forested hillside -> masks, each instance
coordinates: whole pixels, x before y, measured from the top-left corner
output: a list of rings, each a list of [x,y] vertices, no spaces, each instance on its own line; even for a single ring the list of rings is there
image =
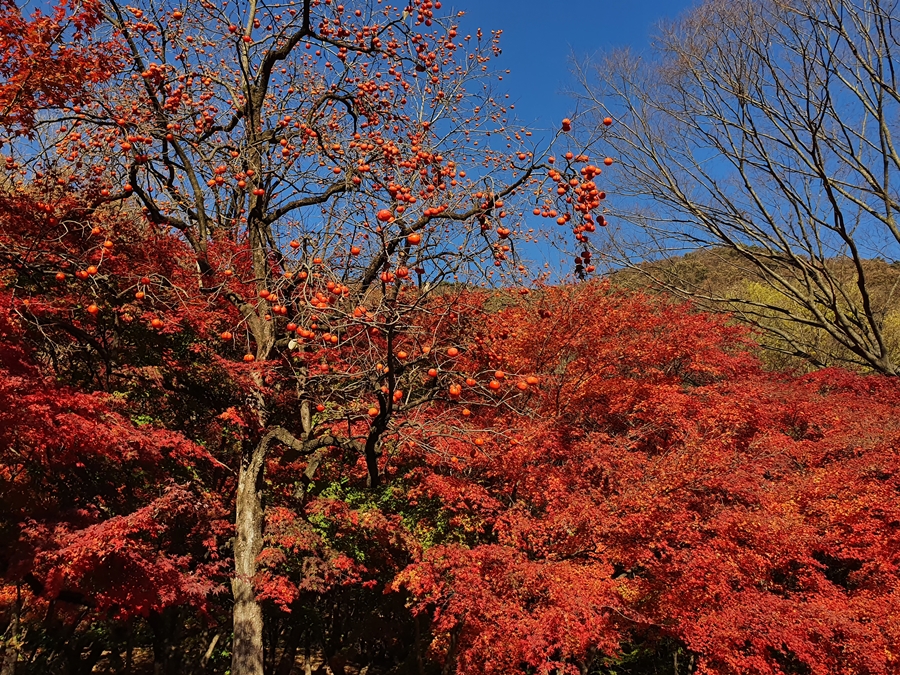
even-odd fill
[[[730,249],[711,248],[613,271],[610,276],[614,283],[630,289],[664,293],[680,300],[689,299],[699,307],[712,311],[729,313],[734,319],[756,327],[755,338],[763,348],[759,355],[769,367],[809,372],[821,367],[847,367],[870,373],[871,369],[859,364],[857,355],[833,337],[806,307],[778,289],[767,270],[756,266],[752,260]],[[868,299],[882,324],[889,353],[900,358],[900,263],[890,263],[882,259],[861,260],[865,276]],[[834,258],[823,261],[829,277],[849,299],[845,306],[860,301],[857,269],[851,259]],[[799,282],[788,260],[780,264],[772,260],[771,268],[784,279]]]

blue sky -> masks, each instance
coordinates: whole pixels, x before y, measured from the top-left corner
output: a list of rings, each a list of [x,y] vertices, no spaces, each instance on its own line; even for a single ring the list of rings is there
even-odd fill
[[[475,28],[504,30],[501,45],[503,52],[495,67],[512,70],[510,74],[504,77],[504,88],[516,102],[517,117],[528,127],[556,128],[561,119],[571,112],[574,102],[562,92],[570,82],[570,59],[573,53],[580,57],[627,45],[637,51],[646,49],[655,26],[661,19],[674,18],[696,4],[695,0],[628,0],[617,2],[582,0],[578,2],[550,2],[539,0],[445,0],[443,9],[463,10],[467,13],[460,23],[463,33],[474,32]]]
[[[486,33],[500,28],[503,32],[501,40],[502,56],[491,64],[494,70],[511,70],[497,89],[509,94],[520,123],[534,132],[535,140],[548,138],[544,131],[557,132],[562,119],[572,113],[576,102],[564,91],[576,85],[570,73],[573,54],[578,60],[616,48],[627,47],[638,53],[649,49],[649,42],[659,21],[676,18],[697,4],[699,0],[628,0],[616,3],[585,0],[580,2],[554,3],[538,0],[442,0],[443,10],[466,11],[459,24],[461,34],[473,34],[479,26]],[[518,252],[540,264],[549,263],[557,280],[572,270],[571,256],[563,251],[576,244],[567,228],[561,248],[548,244],[520,244]],[[532,217],[528,211],[525,219],[527,227],[549,231],[554,238],[561,231],[549,226],[546,219]],[[603,246],[603,230],[594,235],[594,243]]]

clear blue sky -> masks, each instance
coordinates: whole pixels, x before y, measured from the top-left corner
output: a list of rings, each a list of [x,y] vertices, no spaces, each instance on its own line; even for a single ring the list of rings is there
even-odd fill
[[[529,126],[555,129],[562,118],[572,111],[573,101],[561,92],[572,82],[569,76],[571,54],[581,57],[618,47],[629,46],[638,51],[646,49],[655,25],[661,19],[674,18],[696,4],[695,0],[627,0],[616,2],[590,0],[549,2],[545,0],[443,0],[443,9],[466,11],[466,15],[460,22],[462,33],[471,33],[479,26],[486,32],[493,29],[502,29],[502,56],[493,66],[512,71],[504,80],[505,90],[516,103],[516,111],[521,122]]]
[[[544,0],[442,0],[443,8],[467,12],[459,24],[461,34],[473,34],[479,27],[488,34],[490,30],[501,29],[502,56],[491,64],[494,70],[511,70],[497,88],[510,95],[518,121],[534,132],[535,140],[548,138],[544,131],[556,132],[562,119],[573,112],[576,103],[564,90],[576,87],[570,73],[572,55],[580,59],[620,47],[628,47],[639,53],[646,50],[660,20],[677,18],[700,0],[621,0],[617,2],[590,0],[549,2]],[[540,263],[547,262],[555,272],[554,278],[561,278],[572,270],[571,256],[556,247],[545,244],[519,245],[519,253]],[[548,230],[548,220],[532,217],[529,212],[526,216],[526,227]],[[569,233],[563,248],[571,248],[575,243]],[[594,234],[594,241],[602,246],[603,231]]]

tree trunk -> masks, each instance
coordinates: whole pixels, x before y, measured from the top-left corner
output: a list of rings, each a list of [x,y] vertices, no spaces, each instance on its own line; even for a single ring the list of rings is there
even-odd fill
[[[129,622],[127,627],[126,640],[126,651],[123,675],[132,675],[133,669],[133,653],[134,649],[133,640],[133,622]]]
[[[17,584],[17,597],[14,605],[10,623],[7,630],[8,636],[5,642],[5,649],[2,655],[2,662],[0,662],[0,675],[15,675],[19,652],[19,616],[21,608],[21,588]]]
[[[235,572],[232,584],[234,603],[233,616],[232,675],[263,675],[263,623],[262,610],[255,596],[253,581],[256,571],[256,560],[262,548],[263,524],[262,489],[262,468],[268,442],[264,440],[242,461],[237,488],[234,550]]]
[[[295,621],[292,625],[287,636],[283,649],[282,655],[274,675],[290,675],[294,667],[298,650],[300,638],[303,632],[303,627],[299,622]]]
[[[181,671],[181,658],[178,652],[179,642],[178,638],[180,614],[178,607],[171,606],[158,613],[153,613],[148,616],[148,621],[153,633],[154,675],[175,675]]]
[[[309,631],[306,634],[304,656],[304,675],[312,675],[312,664],[311,641],[311,636]]]
[[[216,646],[221,637],[221,633],[216,633],[210,643],[200,662],[200,667],[201,671],[206,671],[209,663],[213,655]]]

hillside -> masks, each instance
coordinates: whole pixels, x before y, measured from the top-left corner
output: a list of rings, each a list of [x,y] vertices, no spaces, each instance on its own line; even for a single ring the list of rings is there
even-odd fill
[[[723,248],[706,249],[643,264],[635,268],[613,272],[610,277],[615,284],[630,289],[667,293],[680,297],[690,296],[704,310],[730,312],[735,319],[755,326],[758,330],[756,337],[763,347],[762,358],[773,369],[796,369],[807,371],[821,367],[844,366],[864,371],[851,351],[837,342],[827,331],[804,323],[813,319],[810,312],[778,290],[776,282],[734,251]],[[885,339],[892,354],[900,356],[900,263],[890,263],[882,259],[864,260],[863,269],[873,310],[883,323]],[[841,290],[852,303],[860,300],[856,271],[849,258],[832,258],[825,263],[829,277],[837,281]],[[779,275],[789,283],[803,285],[799,276],[786,261],[777,267]],[[801,352],[785,336],[805,346],[805,352]]]

